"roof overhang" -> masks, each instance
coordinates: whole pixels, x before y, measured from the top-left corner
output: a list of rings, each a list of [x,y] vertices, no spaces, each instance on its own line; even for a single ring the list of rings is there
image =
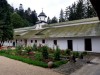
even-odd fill
[[[96,12],[98,16],[100,21],[100,4],[99,0],[90,0],[93,6],[96,11]]]

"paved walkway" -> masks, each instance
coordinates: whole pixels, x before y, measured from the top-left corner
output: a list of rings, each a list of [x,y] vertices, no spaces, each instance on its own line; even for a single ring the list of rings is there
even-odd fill
[[[91,61],[91,64],[86,65],[81,68],[81,69],[71,74],[72,75],[100,75],[100,58],[97,57]]]
[[[7,58],[6,57],[0,56],[0,75],[62,75],[60,74],[55,72],[49,69],[47,69],[35,66],[31,65],[18,61]]]

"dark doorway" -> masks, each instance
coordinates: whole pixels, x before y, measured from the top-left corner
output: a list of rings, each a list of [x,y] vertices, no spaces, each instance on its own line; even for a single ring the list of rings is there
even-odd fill
[[[57,40],[54,40],[54,45],[57,45]]]
[[[27,39],[25,39],[24,42],[25,42],[25,46],[27,46]]]
[[[73,41],[71,40],[66,41],[68,42],[68,49],[74,50],[73,49]]]
[[[45,44],[45,40],[43,38],[42,43]]]
[[[92,51],[92,46],[91,39],[85,39],[85,50],[88,51]]]
[[[13,46],[15,47],[15,42],[13,42]]]

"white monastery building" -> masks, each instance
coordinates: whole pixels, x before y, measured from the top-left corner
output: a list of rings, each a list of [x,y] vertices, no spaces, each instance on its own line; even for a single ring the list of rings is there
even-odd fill
[[[42,45],[46,45],[51,48],[54,48],[55,46],[59,46],[59,48],[63,50],[70,49],[74,51],[85,51],[96,52],[100,52],[100,22],[97,17],[85,19],[78,20],[65,22],[61,23],[51,24],[46,24],[45,18],[47,17],[43,11],[39,14],[38,18],[39,16],[39,21],[35,26],[22,28],[17,29],[13,30],[15,31],[14,34],[14,40],[6,41],[4,44],[4,46],[15,46],[19,45],[28,46],[34,46],[32,45],[37,44],[37,46]]]

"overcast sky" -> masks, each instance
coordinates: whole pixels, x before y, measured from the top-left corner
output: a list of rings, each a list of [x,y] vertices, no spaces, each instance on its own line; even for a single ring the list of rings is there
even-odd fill
[[[65,10],[66,7],[70,5],[74,2],[78,0],[7,0],[9,4],[13,6],[14,8],[18,8],[20,3],[23,4],[23,8],[26,9],[29,7],[32,9],[30,10],[34,10],[35,9],[38,15],[42,10],[43,7],[43,10],[47,16],[49,16],[51,18],[54,16],[59,17],[59,14],[61,9]]]

